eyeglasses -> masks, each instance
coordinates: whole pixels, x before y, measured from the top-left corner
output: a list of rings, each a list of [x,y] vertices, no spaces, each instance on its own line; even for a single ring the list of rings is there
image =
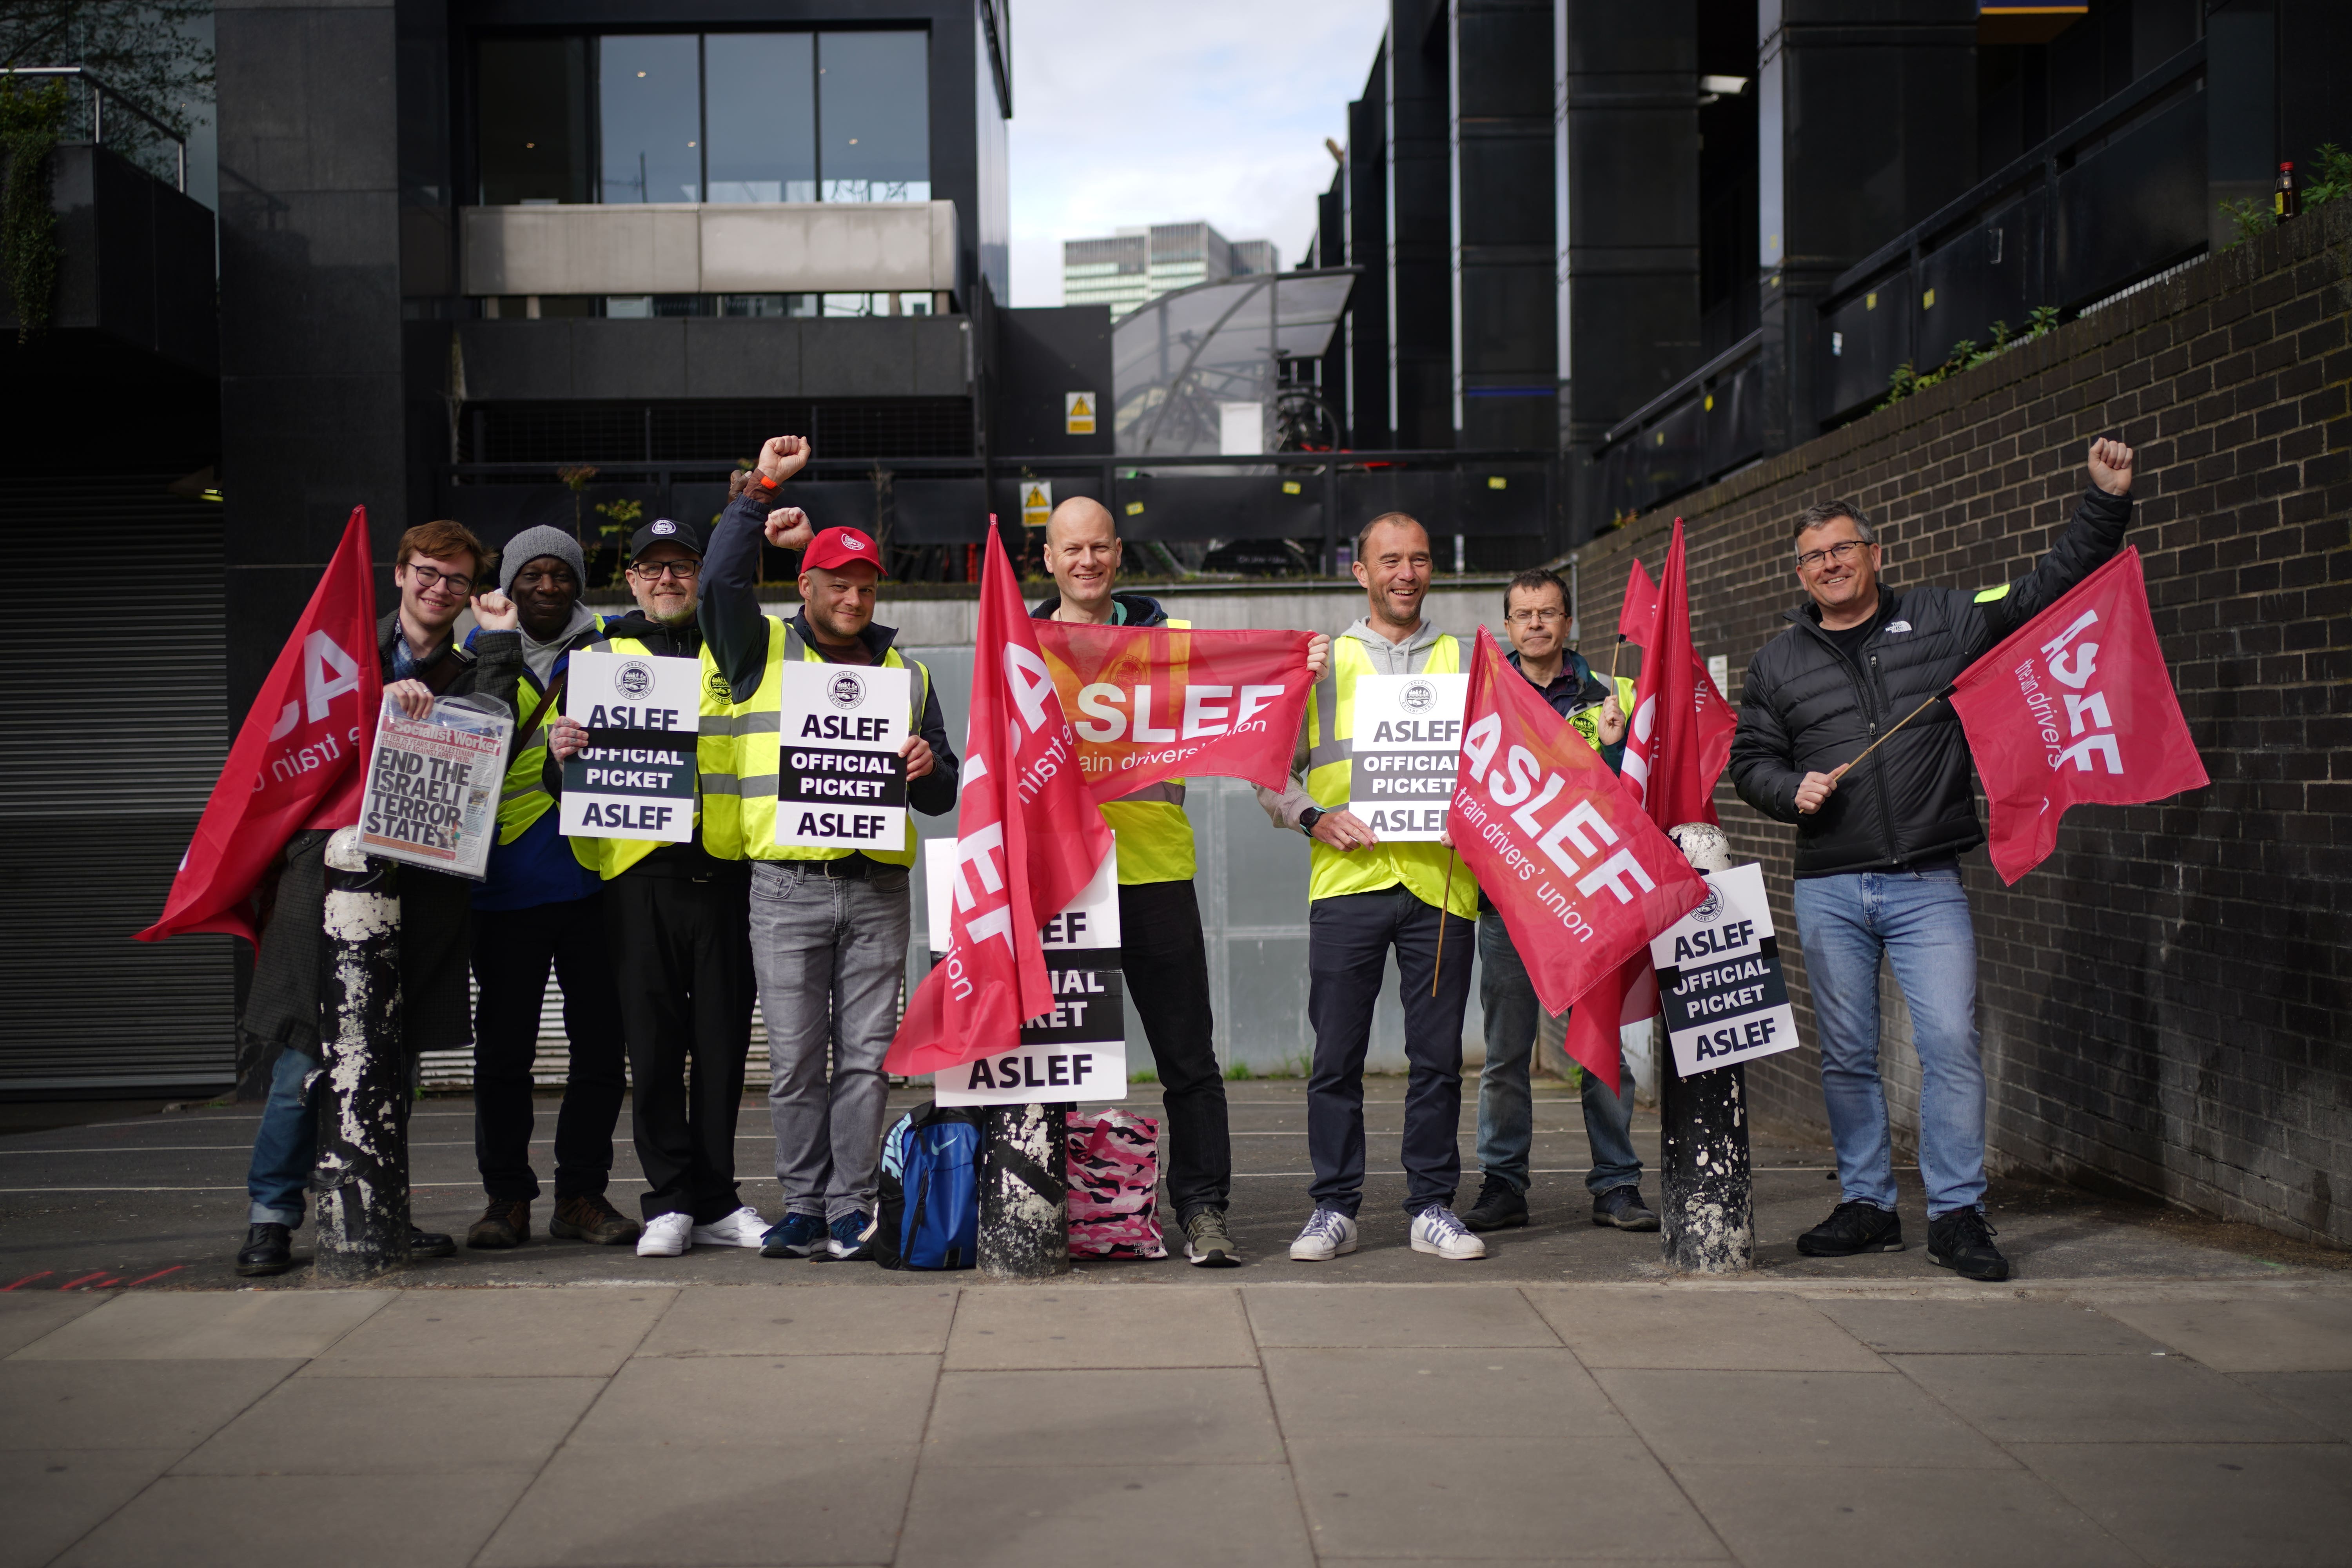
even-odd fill
[[[1568,619],[1566,612],[1553,608],[1512,611],[1507,614],[1506,620],[1514,625],[1545,625],[1559,623]]]
[[[631,574],[649,582],[656,581],[665,576],[673,576],[681,581],[692,579],[698,574],[699,563],[691,561],[667,561],[658,563],[633,563],[628,569]]]
[[[419,592],[428,591],[439,584],[445,584],[448,592],[461,597],[469,595],[475,581],[467,575],[443,573],[432,567],[412,561],[407,568]]]
[[[1833,561],[1841,564],[1851,562],[1865,543],[1858,539],[1840,542],[1827,548],[1802,552],[1796,557],[1796,566],[1801,573],[1811,570],[1822,564],[1826,561]]]

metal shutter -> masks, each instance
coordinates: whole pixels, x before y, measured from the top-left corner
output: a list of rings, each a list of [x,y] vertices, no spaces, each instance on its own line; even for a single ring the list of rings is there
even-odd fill
[[[14,479],[0,486],[0,532],[12,557],[47,568],[18,583],[0,627],[0,1094],[61,1096],[225,1089],[235,1071],[232,938],[205,936],[146,945],[130,939],[155,919],[226,753],[224,528],[220,506],[178,499],[164,489],[175,476]]]

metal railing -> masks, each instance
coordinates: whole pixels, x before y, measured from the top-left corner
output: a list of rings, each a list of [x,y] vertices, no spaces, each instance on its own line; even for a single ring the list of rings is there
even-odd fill
[[[1593,457],[1601,472],[1600,494],[1612,517],[1647,510],[1659,502],[1703,487],[1764,455],[1761,372],[1762,332],[1748,333],[1611,428]]]
[[[184,194],[187,188],[187,149],[185,138],[134,98],[109,85],[88,68],[80,66],[0,67],[0,76],[43,77],[79,79],[89,87],[90,101],[90,143],[104,145],[105,105],[109,97],[173,144],[175,151],[175,186]]]

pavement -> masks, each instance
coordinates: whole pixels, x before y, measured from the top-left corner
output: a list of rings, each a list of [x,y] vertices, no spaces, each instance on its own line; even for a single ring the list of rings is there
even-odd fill
[[[1838,1263],[1797,1258],[1788,1241],[1833,1201],[1822,1152],[1792,1134],[1758,1137],[1759,1268],[1735,1279],[1671,1275],[1656,1241],[1590,1226],[1576,1103],[1539,1090],[1536,1224],[1498,1237],[1489,1259],[1446,1265],[1404,1248],[1400,1178],[1380,1172],[1367,1192],[1365,1251],[1327,1266],[1280,1256],[1305,1207],[1299,1088],[1262,1079],[1233,1085],[1242,1270],[1204,1271],[1171,1262],[1086,1265],[1049,1285],[1015,1285],[705,1248],[667,1261],[562,1242],[420,1263],[365,1289],[235,1280],[225,1262],[242,1228],[245,1110],[16,1112],[0,1148],[0,1564],[482,1564],[1371,1563],[2342,1564],[2352,1560],[2352,1280],[2344,1255],[2055,1188],[1997,1185],[1993,1215],[2019,1274],[1999,1287],[1961,1281],[1911,1251]],[[463,1108],[428,1100],[415,1120],[419,1217],[457,1230],[478,1206]],[[1373,1168],[1393,1158],[1399,1085],[1373,1085]],[[765,1158],[765,1124],[746,1107],[746,1165]],[[746,1196],[773,1213],[772,1184],[747,1183]]]

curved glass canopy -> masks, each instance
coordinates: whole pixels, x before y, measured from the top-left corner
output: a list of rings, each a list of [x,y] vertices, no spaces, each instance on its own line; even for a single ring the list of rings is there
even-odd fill
[[[1209,282],[1164,294],[1138,307],[1115,324],[1113,339],[1116,451],[1122,456],[1212,456],[1238,449],[1224,435],[1235,412],[1247,418],[1245,405],[1264,410],[1274,395],[1282,360],[1317,358],[1327,353],[1359,269],[1343,268],[1265,273]]]

